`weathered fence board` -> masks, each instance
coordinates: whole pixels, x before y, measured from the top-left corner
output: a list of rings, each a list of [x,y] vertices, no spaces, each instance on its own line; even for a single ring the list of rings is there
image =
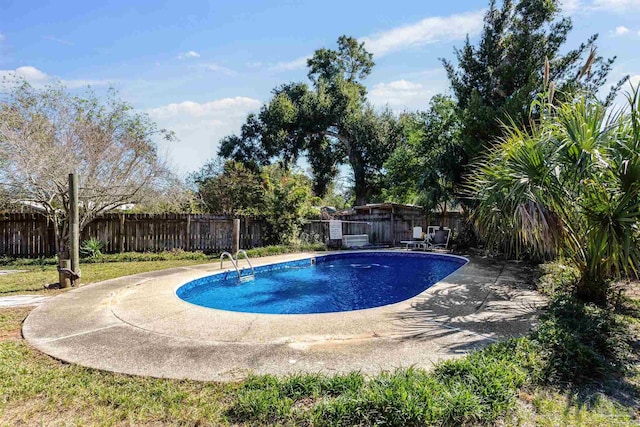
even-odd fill
[[[371,244],[390,245],[399,245],[402,240],[412,240],[413,226],[421,226],[425,232],[428,225],[441,225],[451,228],[454,236],[461,230],[462,222],[460,214],[456,212],[447,214],[443,221],[442,216],[432,214],[428,217],[408,216],[393,216],[393,227],[390,214],[383,212],[345,215],[335,218],[343,221],[342,228],[342,234],[368,234]],[[319,240],[323,242],[328,241],[329,235],[328,222],[311,222],[304,225],[303,231],[310,235],[317,235]]]
[[[35,257],[40,256],[46,253],[52,253],[55,249],[55,244],[53,231],[46,219],[42,215],[27,213],[18,213],[16,214],[0,214],[0,255],[4,255],[24,257]]]
[[[232,217],[205,214],[106,214],[95,219],[85,226],[81,234],[81,241],[95,237],[105,245],[103,253],[127,252],[153,252],[176,249],[213,253],[232,249]],[[343,221],[343,234],[368,234],[371,244],[398,245],[400,241],[411,239],[413,226],[421,226],[425,230],[428,225],[439,224],[452,228],[454,236],[461,229],[462,221],[458,213],[449,213],[444,220],[438,215],[427,217],[394,215],[392,226],[390,213],[378,212],[337,217]],[[30,213],[0,214],[0,256],[19,257],[34,257],[55,255],[55,242],[53,226],[42,215]],[[262,245],[262,223],[261,219],[242,217],[241,222],[241,248],[254,248]],[[328,222],[312,222],[304,225],[303,232],[317,236],[321,242],[327,242],[329,235]]]
[[[104,245],[103,252],[110,253],[134,251],[139,252],[153,252],[176,249],[210,252],[218,252],[232,249],[232,239],[233,218],[229,217],[203,214],[107,214],[96,218],[84,227],[81,234],[81,240],[86,240],[93,237],[99,239]],[[19,257],[33,257],[50,256],[55,254],[55,240],[53,227],[44,216],[37,214],[0,214],[0,256]],[[241,248],[252,248],[262,245],[262,223],[259,219],[242,217],[241,222]]]

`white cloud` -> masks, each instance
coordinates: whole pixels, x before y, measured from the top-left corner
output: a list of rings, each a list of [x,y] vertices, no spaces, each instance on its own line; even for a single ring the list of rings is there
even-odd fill
[[[270,65],[268,69],[275,71],[287,71],[304,68],[307,64],[307,60],[311,57],[309,56],[303,56],[305,57],[300,57],[294,60],[286,62],[279,62],[275,64]]]
[[[62,44],[71,46],[75,44],[67,40],[48,35],[43,37],[44,39],[56,42]]]
[[[443,17],[428,17],[416,23],[396,28],[367,37],[362,38],[367,49],[379,57],[393,51],[444,41],[460,40],[469,35],[479,34],[483,26],[484,10],[477,11]]]
[[[23,66],[12,70],[0,70],[0,79],[5,78],[9,80],[9,84],[18,80],[24,80],[33,85],[39,87],[59,81],[63,85],[70,89],[89,86],[98,86],[107,85],[111,82],[108,80],[71,79],[65,79],[51,76],[32,66]]]
[[[211,64],[204,64],[202,65],[206,70],[216,72],[220,72],[227,75],[233,75],[238,74],[233,70],[231,69],[218,64],[213,63]]]
[[[40,82],[48,80],[49,76],[43,72],[36,68],[32,66],[23,66],[17,68],[14,72],[16,76],[23,78],[30,82]]]
[[[200,54],[196,52],[191,50],[192,51],[185,52],[178,55],[178,59],[182,59],[199,58],[200,56]]]
[[[578,13],[589,13],[598,12],[619,13],[640,12],[640,0],[563,0],[561,3],[561,7],[562,11],[571,15]]]
[[[630,32],[630,30],[624,26],[617,26],[615,30],[615,35],[620,36],[626,34]]]
[[[146,110],[150,117],[157,122],[160,126],[174,131],[180,140],[178,144],[161,143],[160,148],[167,151],[168,157],[179,173],[184,173],[198,169],[207,160],[216,156],[220,139],[235,132],[239,132],[241,126],[249,113],[258,110],[261,105],[259,100],[247,97],[232,97],[201,103],[190,101],[170,104]]]
[[[4,41],[6,38],[4,34],[2,33],[0,33],[0,42]]]
[[[583,2],[580,0],[565,0],[561,2],[561,10],[566,13],[571,14],[572,14],[581,10],[582,10],[583,6]]]
[[[429,100],[435,93],[433,89],[426,86],[422,83],[403,80],[391,81],[393,82],[375,84],[369,92],[369,99],[373,104],[381,106],[388,105],[395,110],[411,109],[425,108]]]
[[[635,12],[640,12],[640,0],[594,0],[591,5],[592,9],[601,10],[615,12],[620,12],[625,13],[634,11]]]
[[[462,40],[468,35],[477,35],[483,27],[484,10],[470,12],[442,17],[428,17],[416,23],[399,27],[359,39],[364,42],[367,50],[379,57],[391,52],[442,41]],[[286,71],[304,68],[310,56],[304,56],[290,61],[273,64],[268,68],[275,71]]]
[[[193,117],[215,116],[221,114],[228,114],[234,111],[245,111],[248,109],[255,109],[261,105],[260,101],[252,98],[244,97],[235,97],[233,98],[225,98],[218,100],[203,103],[199,103],[191,101],[186,101],[179,103],[173,103],[160,107],[150,109],[146,111],[153,117],[161,119],[169,118],[181,115],[185,115]]]

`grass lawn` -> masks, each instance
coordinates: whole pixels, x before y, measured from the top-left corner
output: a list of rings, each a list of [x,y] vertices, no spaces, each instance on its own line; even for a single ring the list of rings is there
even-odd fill
[[[170,251],[157,253],[127,253],[102,255],[96,260],[85,260],[81,261],[82,279],[82,284],[88,284],[119,277],[151,271],[213,262],[217,262],[219,258],[218,254],[208,255],[198,252]],[[4,275],[0,275],[0,296],[21,293],[53,295],[62,292],[61,290],[46,290],[45,285],[58,283],[58,274],[56,268],[57,262],[54,257],[37,260],[17,259],[19,260],[0,259],[0,269],[11,270],[25,270],[23,272]],[[316,244],[303,246],[271,246],[251,249],[246,252],[250,258],[304,251],[321,251],[326,250],[324,246]]]
[[[625,426],[637,425],[639,421],[640,377],[637,363],[622,371],[607,371],[603,378],[584,384],[572,384],[561,381],[548,384],[543,380],[559,369],[571,374],[572,369],[584,370],[583,366],[548,365],[548,341],[562,336],[563,323],[557,319],[546,320],[537,340],[524,338],[494,345],[459,360],[440,363],[430,372],[410,368],[369,378],[357,373],[336,376],[298,375],[283,378],[257,376],[238,383],[221,383],[169,380],[136,377],[99,371],[59,362],[30,348],[20,337],[20,327],[30,308],[0,309],[0,425],[217,425],[221,424],[338,425],[368,424],[403,425],[459,425],[463,424]],[[162,268],[197,264],[199,260],[177,260],[121,263],[87,264],[83,267],[83,276],[93,281]],[[0,288],[5,295],[29,289],[41,292],[42,281],[55,280],[55,267],[29,267],[29,272],[1,277]],[[623,320],[633,333],[635,342],[640,342],[640,302],[629,299],[627,306],[617,318]],[[601,325],[604,318],[600,312],[587,311],[584,324]],[[9,284],[22,275],[20,286]],[[637,362],[638,348],[632,348]]]
[[[207,263],[213,261],[204,259],[205,260],[177,260],[155,261],[113,262],[81,264],[82,283],[87,284],[128,275],[163,269]],[[56,267],[52,265],[44,266],[29,266],[11,267],[11,269],[26,270],[25,272],[14,273],[0,276],[0,296],[22,293],[52,295],[62,292],[64,290],[45,290],[45,285],[58,283],[58,275]]]

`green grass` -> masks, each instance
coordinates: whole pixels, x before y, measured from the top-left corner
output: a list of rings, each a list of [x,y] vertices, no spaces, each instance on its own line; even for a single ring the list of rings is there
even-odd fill
[[[631,426],[637,423],[633,410],[600,393],[582,396],[549,388],[538,388],[527,398],[528,412],[523,412],[522,390],[528,383],[528,368],[524,368],[531,360],[528,339],[519,339],[489,347],[466,358],[438,365],[432,373],[417,369],[400,370],[368,378],[359,373],[332,376],[303,374],[288,377],[254,376],[238,384],[169,380],[126,376],[60,363],[30,349],[21,341],[0,341],[0,424],[153,425],[215,425],[231,423],[254,425],[309,425],[326,426],[381,425],[396,426],[506,424],[513,425],[526,421],[533,425],[608,425]]]
[[[531,403],[536,415],[534,419],[536,425],[552,427],[559,426],[572,426],[595,427],[607,426],[611,427],[618,426],[629,426],[638,425],[638,414],[634,414],[632,408],[626,407],[600,392],[594,390],[589,394],[574,392],[561,392],[551,389],[539,389],[533,394]]]
[[[19,339],[20,337],[21,322],[28,314],[32,308],[30,307],[14,307],[12,308],[6,308],[0,309],[0,341],[14,339]]]
[[[463,422],[487,422],[496,420],[515,406],[518,388],[526,379],[526,372],[513,364],[520,341],[513,341],[470,358],[441,365],[432,374],[416,369],[401,370],[368,379],[358,373],[334,376],[314,375],[297,375],[281,378],[269,376],[252,377],[240,384],[226,384],[141,378],[103,372],[57,362],[30,349],[20,341],[5,341],[0,344],[0,424],[68,423],[114,425],[119,424],[214,424],[230,422],[257,424],[348,425],[361,424],[422,425],[431,423],[457,425]],[[486,373],[477,378],[479,372]]]
[[[217,424],[224,421],[224,409],[236,385],[133,377],[91,370],[72,365],[63,365],[30,349],[22,342],[5,341],[0,344],[0,425],[35,424],[50,425],[54,424],[101,425],[173,424],[194,425],[200,423]]]
[[[123,276],[168,268],[189,266],[209,262],[208,260],[170,260],[168,261],[153,261],[119,262],[87,264],[81,264],[82,276],[82,283],[87,284]],[[61,291],[52,291],[45,289],[45,285],[58,283],[58,274],[55,266],[25,266],[18,269],[27,271],[0,276],[0,296],[19,293],[54,294]]]
[[[0,309],[0,425],[222,425],[226,424],[346,426],[355,425],[416,426],[427,425],[536,425],[633,426],[640,420],[640,368],[638,353],[640,345],[640,304],[637,298],[627,298],[617,313],[559,297],[551,306],[533,335],[494,344],[459,359],[438,363],[431,372],[411,367],[370,377],[357,372],[340,375],[300,374],[286,377],[252,376],[239,383],[196,382],[135,377],[99,371],[58,362],[28,347],[18,334],[22,320],[28,314],[29,308]],[[166,268],[169,263],[196,263],[200,260],[175,260],[171,261],[119,262],[85,265],[100,281],[110,275],[132,274],[137,269]],[[38,275],[41,268],[30,266],[28,275]]]
[[[154,261],[174,261],[183,260],[206,261],[219,259],[220,253],[206,254],[200,251],[187,251],[176,249],[176,250],[157,252],[130,252],[110,254],[102,254],[98,256],[84,258],[80,261],[84,264],[118,262],[130,262],[137,261],[141,262]],[[323,251],[327,248],[322,244],[312,244],[310,245],[278,245],[254,248],[246,251],[249,257],[257,257],[309,251]],[[41,267],[49,265],[56,266],[58,262],[56,257],[28,258],[22,258],[0,257],[0,266],[15,268],[21,268],[27,266],[34,266]]]
[[[163,269],[188,266],[217,261],[220,256],[212,255],[206,255],[200,252],[170,251],[157,253],[127,253],[103,255],[91,260],[82,260],[81,264],[82,276],[82,283],[87,284],[119,277]],[[53,294],[61,292],[48,290],[44,287],[58,282],[58,274],[56,268],[57,261],[53,258],[35,260],[31,259],[4,260],[5,269],[27,270],[23,272],[0,276],[0,296],[23,292],[43,294]],[[283,246],[272,246],[247,250],[249,257],[257,257],[290,253],[303,251],[324,250],[324,245],[314,245],[301,247]]]

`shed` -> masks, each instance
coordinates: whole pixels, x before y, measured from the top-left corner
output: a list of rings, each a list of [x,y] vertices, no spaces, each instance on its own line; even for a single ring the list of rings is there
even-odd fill
[[[399,241],[411,238],[411,230],[413,226],[425,226],[426,212],[422,206],[386,202],[384,203],[374,203],[354,207],[347,212],[341,212],[336,215],[337,219],[355,220],[364,221],[371,223],[373,228],[369,232],[377,234],[373,240],[380,243],[386,243],[395,246]]]

